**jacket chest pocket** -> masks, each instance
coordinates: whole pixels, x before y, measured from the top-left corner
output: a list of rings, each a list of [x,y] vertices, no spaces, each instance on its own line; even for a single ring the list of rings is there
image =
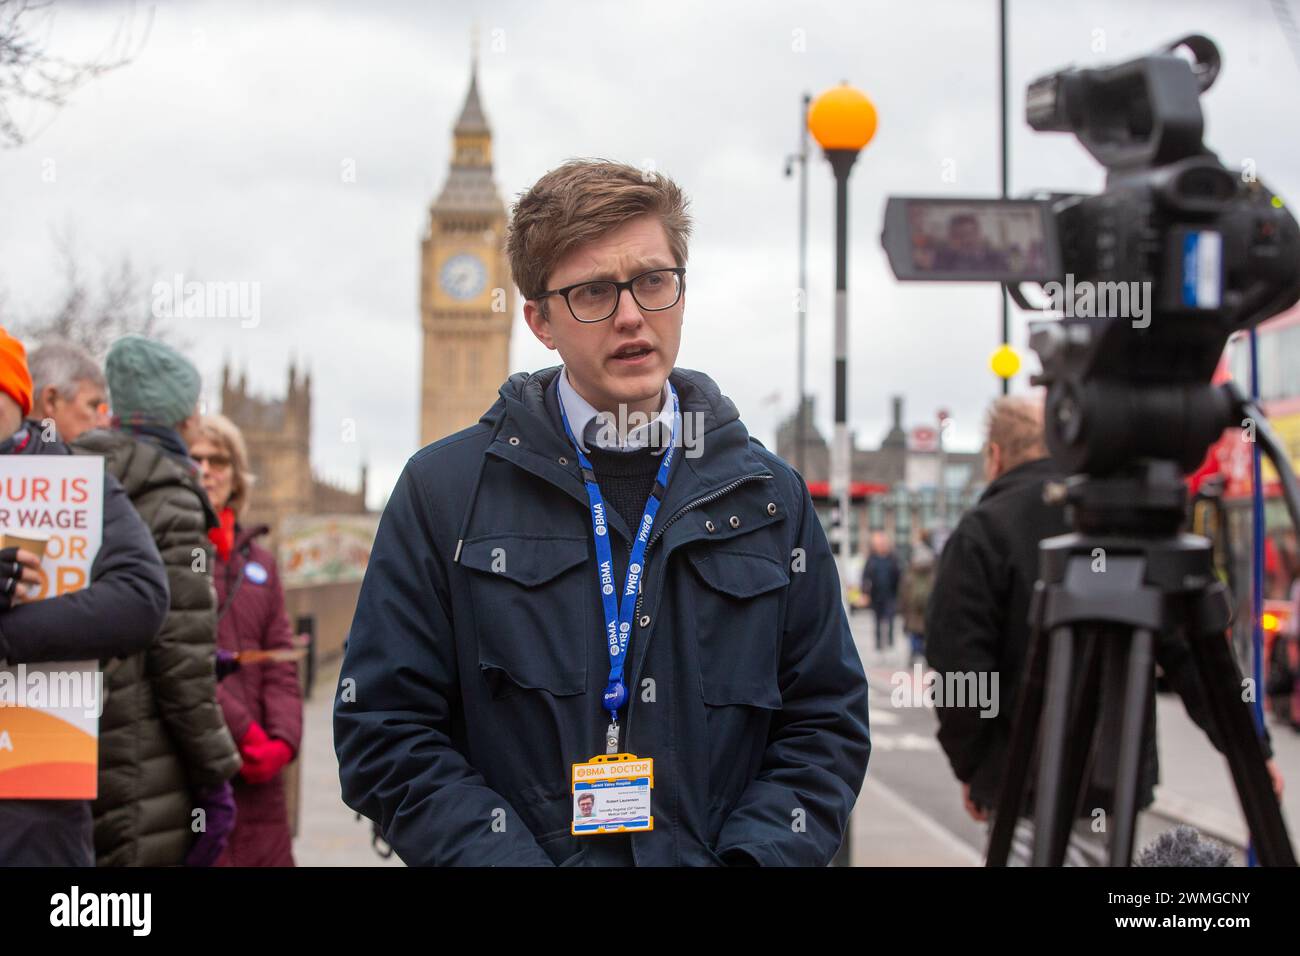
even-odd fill
[[[478,638],[479,666],[494,698],[509,697],[523,690],[542,690],[558,697],[585,693],[587,678],[587,649],[593,639],[590,606],[596,581],[588,560],[587,539],[495,535],[464,542],[459,563],[467,568]]]
[[[688,555],[695,575],[703,586],[690,589],[692,605],[690,619],[695,632],[700,658],[701,691],[705,703],[717,706],[735,704],[778,710],[782,703],[777,679],[782,638],[786,589],[790,579],[785,564],[759,551],[720,547],[692,549]]]

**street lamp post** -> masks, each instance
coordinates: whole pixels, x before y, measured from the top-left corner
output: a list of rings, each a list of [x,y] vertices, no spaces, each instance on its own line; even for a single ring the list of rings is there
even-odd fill
[[[808,115],[809,130],[823,149],[836,178],[836,266],[834,348],[834,427],[830,474],[831,494],[838,510],[838,519],[832,528],[832,547],[835,552],[843,584],[847,584],[849,568],[850,452],[847,422],[847,317],[848,311],[847,282],[848,178],[859,153],[873,138],[877,124],[876,110],[866,95],[845,83],[824,93],[814,101]]]
[[[808,116],[812,97],[806,93],[802,96],[800,120],[801,140],[799,153],[787,157],[786,176],[791,176],[794,162],[799,163],[799,267],[797,331],[797,383],[798,405],[796,423],[795,454],[795,468],[801,475],[805,475],[806,417],[806,321],[808,305],[807,266],[807,216]]]
[[[937,489],[936,512],[937,525],[941,535],[946,535],[948,524],[947,495],[948,497],[946,478],[947,467],[945,439],[945,425],[949,418],[948,412],[942,408],[938,413],[938,478],[936,484]]]
[[[835,403],[834,441],[831,450],[831,493],[837,504],[838,520],[832,528],[832,542],[841,578],[841,595],[845,595],[849,569],[850,475],[850,452],[847,422],[847,279],[848,177],[859,152],[869,143],[876,131],[877,117],[875,107],[866,96],[845,82],[819,96],[808,111],[808,128],[824,151],[836,178],[836,226],[835,361],[834,369]],[[847,824],[842,844],[833,861],[834,866],[851,865],[852,830]]]
[[[1000,0],[999,7],[1000,137],[1001,141],[1000,158],[1000,195],[1003,200],[1008,199],[1008,187],[1009,173],[1008,166],[1009,144],[1008,105],[1008,75],[1007,0]],[[1009,291],[1006,284],[999,284],[1001,306],[1001,345],[1008,348],[1010,339],[1009,318]],[[1008,395],[1010,376],[1001,376],[1002,395]]]

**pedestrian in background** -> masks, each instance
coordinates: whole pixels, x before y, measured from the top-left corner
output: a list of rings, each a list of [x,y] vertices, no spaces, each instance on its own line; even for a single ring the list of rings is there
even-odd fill
[[[973,676],[997,674],[997,701],[944,701],[937,705],[938,739],[962,787],[963,801],[971,818],[991,825],[1002,785],[1014,711],[1024,674],[1031,630],[1028,613],[1038,574],[1040,540],[1069,532],[1063,505],[1044,501],[1044,485],[1064,479],[1046,452],[1042,398],[1018,394],[997,399],[989,409],[983,458],[987,486],[976,505],[965,513],[941,552],[926,618],[926,652],[929,665],[942,676],[942,687]],[[1167,679],[1183,699],[1189,714],[1222,753],[1225,744],[1211,725],[1204,694],[1185,640],[1177,633],[1162,633],[1156,641],[1155,656]],[[1096,811],[1113,812],[1114,792],[1096,776],[1089,782],[1065,855],[1066,865],[1105,865],[1106,834],[1093,829]],[[1154,693],[1149,697],[1139,776],[1139,808],[1150,806],[1159,777]],[[1016,825],[1009,864],[1028,864],[1033,837],[1033,794],[1031,789]],[[1094,767],[1113,766],[1119,740],[1101,736]],[[1279,793],[1282,780],[1271,758],[1268,766]],[[1264,753],[1273,756],[1265,737]]]
[[[1300,550],[1296,546],[1295,533],[1291,531],[1286,534],[1280,544],[1279,550],[1285,572],[1286,592],[1286,610],[1282,617],[1281,625],[1273,635],[1267,650],[1267,667],[1266,688],[1274,717],[1300,733],[1300,631]]]
[[[925,658],[925,611],[933,585],[934,573],[934,554],[924,542],[919,542],[913,550],[911,560],[900,585],[900,604],[904,628],[909,641],[909,666]]]
[[[90,569],[89,584],[79,591],[20,604],[38,585],[39,556],[15,547],[0,549],[0,666],[65,661],[101,660],[111,668],[119,658],[138,654],[150,645],[164,621],[168,605],[167,580],[158,551],[119,483],[109,474],[104,475],[101,544]],[[0,800],[0,866],[93,866],[95,861],[90,800]],[[23,419],[32,412],[33,388],[22,343],[0,328],[0,455],[67,455],[69,449],[59,441],[47,441],[42,423]]]
[[[167,569],[171,600],[166,622],[151,647],[106,672],[107,702],[100,726],[100,793],[95,805],[95,842],[98,865],[213,865],[234,826],[235,804],[230,782],[242,763],[216,699],[216,601],[210,574],[207,530],[218,523],[187,448],[198,436],[200,378],[193,364],[167,345],[138,336],[126,336],[111,346],[105,368],[113,414],[113,428],[86,432],[73,445],[75,451],[104,456],[108,472],[119,479],[151,532]]]
[[[283,770],[294,758],[300,746],[302,730],[302,697],[296,662],[286,661],[241,665],[235,655],[249,651],[285,651],[294,648],[275,559],[257,540],[268,532],[266,524],[246,527],[238,519],[247,507],[253,481],[244,438],[235,424],[221,414],[202,417],[198,439],[191,445],[191,457],[199,465],[204,487],[219,518],[219,526],[208,533],[215,547],[212,569],[218,604],[218,649],[236,660],[237,669],[218,684],[218,698],[227,724],[240,749],[243,765],[233,784],[237,812],[236,825],[218,866],[294,866]]]
[[[868,597],[873,614],[875,630],[875,647],[878,652],[887,647],[892,649],[894,642],[894,622],[897,611],[898,590],[902,573],[889,536],[883,532],[874,532],[871,536],[871,553],[864,565],[861,584],[863,593]]]

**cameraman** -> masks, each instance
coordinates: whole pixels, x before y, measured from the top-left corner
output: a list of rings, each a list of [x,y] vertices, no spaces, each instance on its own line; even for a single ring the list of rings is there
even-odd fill
[[[961,785],[965,807],[973,819],[989,823],[1000,794],[1010,733],[1030,636],[1029,607],[1038,573],[1038,550],[1041,539],[1070,532],[1062,506],[1043,502],[1044,484],[1064,479],[1049,458],[1044,440],[1042,398],[1017,395],[998,398],[989,409],[984,454],[985,476],[989,483],[976,506],[964,515],[943,549],[926,615],[927,661],[940,675],[999,673],[1000,699],[992,717],[984,718],[977,706],[937,706],[938,738]],[[1156,641],[1156,657],[1167,678],[1183,698],[1189,714],[1222,753],[1222,743],[1210,726],[1202,689],[1184,639],[1162,634]],[[1066,852],[1066,865],[1105,865],[1105,834],[1092,831],[1093,810],[1112,811],[1113,793],[1091,783]],[[1154,699],[1152,695],[1139,770],[1139,808],[1152,804],[1158,775]],[[1017,824],[1009,864],[1028,864],[1032,833],[1031,821],[1023,818]],[[1264,747],[1275,788],[1280,795],[1282,782],[1266,738]],[[1023,812],[1032,815],[1032,793]]]

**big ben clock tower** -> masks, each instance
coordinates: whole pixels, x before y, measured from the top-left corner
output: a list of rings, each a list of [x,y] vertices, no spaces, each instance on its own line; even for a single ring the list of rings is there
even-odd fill
[[[492,176],[491,134],[478,96],[476,54],[472,62],[469,90],[453,132],[453,154],[445,186],[430,208],[428,231],[422,241],[420,308],[422,329],[421,416],[421,442],[422,446],[475,423],[497,398],[497,391],[508,375],[508,357],[514,294],[504,247],[506,212]]]

